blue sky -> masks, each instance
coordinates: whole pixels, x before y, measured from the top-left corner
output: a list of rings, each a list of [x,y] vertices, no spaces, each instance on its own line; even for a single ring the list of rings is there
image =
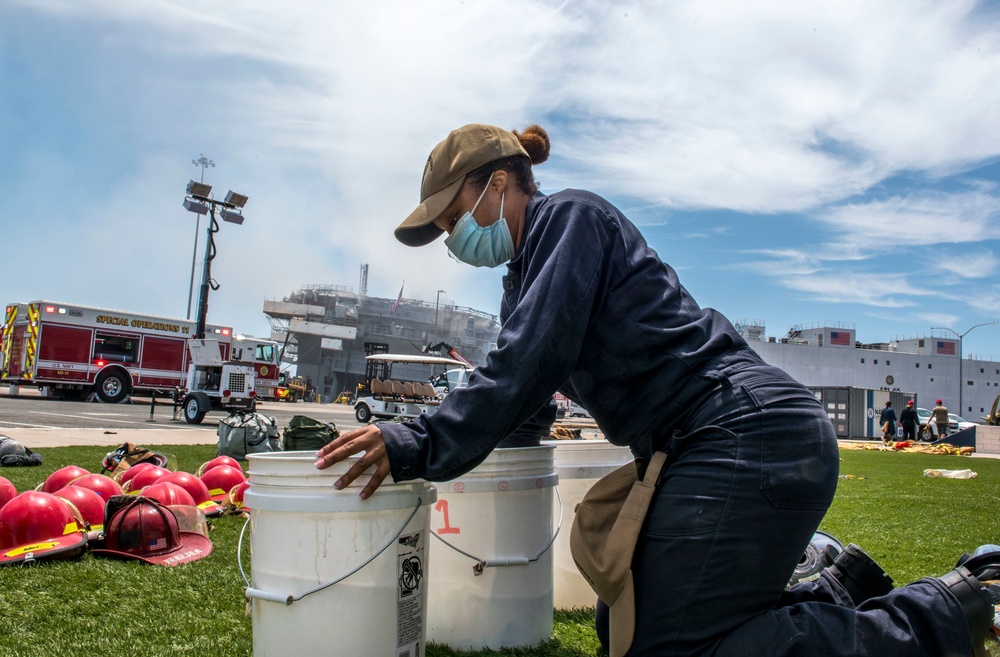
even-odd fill
[[[338,3],[305,0],[295,3],[143,0],[0,0],[0,239],[6,255],[0,302],[43,298],[173,316],[185,315],[196,219],[181,207],[186,183],[202,171],[191,162],[203,154],[217,164],[204,173],[221,197],[229,188],[249,195],[244,225],[222,224],[212,275],[222,287],[210,297],[209,319],[248,334],[268,334],[261,303],[313,282],[358,286],[360,265],[369,263],[369,294],[393,298],[405,279],[404,296],[432,300],[440,288],[451,303],[497,312],[502,270],[475,270],[448,259],[442,242],[411,250],[393,240],[392,230],[417,202],[422,168],[430,149],[453,128],[476,121],[514,128],[537,122],[550,131],[553,158],[535,171],[544,192],[583,187],[608,197],[629,215],[702,305],[715,307],[731,318],[763,320],[769,335],[782,336],[793,323],[851,322],[864,343],[928,335],[931,325],[963,330],[1000,317],[1000,10],[996,3],[867,0],[839,2],[548,2],[543,0]],[[965,353],[1000,357],[1000,326],[985,326],[965,338]],[[198,277],[204,239],[199,234]]]

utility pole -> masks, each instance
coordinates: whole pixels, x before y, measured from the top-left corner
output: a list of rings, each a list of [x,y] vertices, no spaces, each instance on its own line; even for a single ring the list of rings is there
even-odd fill
[[[999,323],[998,321],[991,321],[974,325],[961,334],[951,328],[943,327],[931,327],[931,330],[943,330],[948,331],[958,337],[959,341],[959,398],[958,398],[960,413],[960,417],[965,410],[963,404],[963,393],[965,382],[964,383],[963,362],[964,358],[963,345],[963,340],[965,336],[974,329],[982,326],[991,325],[995,325]]]

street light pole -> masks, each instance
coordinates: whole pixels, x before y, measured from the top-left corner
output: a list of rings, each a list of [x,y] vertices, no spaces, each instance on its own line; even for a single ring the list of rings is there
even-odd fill
[[[200,214],[196,214],[196,227],[193,251],[192,255],[191,276],[189,286],[189,292],[186,319],[191,320],[191,308],[198,243],[198,234],[200,230]],[[201,173],[200,182],[204,184],[204,173],[206,167],[215,167],[215,163],[200,153],[200,158],[191,160],[193,164],[202,168]]]
[[[246,196],[230,190],[225,199],[221,201],[211,198],[211,186],[192,181],[188,184],[184,207],[192,213],[209,215],[203,272],[197,320],[194,337],[198,339],[205,339],[209,288],[216,290],[220,287],[211,277],[211,261],[216,257],[216,249],[213,235],[219,231],[219,225],[216,219],[216,212],[218,208],[223,221],[241,225],[245,219],[241,211],[248,200]]]
[[[998,321],[992,321],[974,325],[961,334],[950,328],[944,327],[931,327],[931,330],[944,330],[949,332],[958,337],[959,341],[959,356],[960,360],[959,377],[959,404],[960,414],[965,411],[963,403],[964,378],[963,367],[964,354],[963,347],[963,337],[976,328],[988,325],[995,325],[999,323]]]
[[[437,293],[435,308],[434,336],[435,338],[434,342],[437,342],[439,338],[438,327],[438,312],[440,295],[447,292],[445,290],[439,289]]]

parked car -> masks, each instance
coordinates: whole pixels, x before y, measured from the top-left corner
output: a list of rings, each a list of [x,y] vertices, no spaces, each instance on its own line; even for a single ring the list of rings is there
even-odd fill
[[[949,427],[954,423],[958,430],[964,430],[964,429],[976,426],[976,423],[969,421],[958,415],[953,413],[949,413]]]
[[[917,408],[916,411],[920,425],[918,435],[920,439],[927,439],[925,436],[928,430],[927,423],[931,416],[931,411],[923,408]],[[933,441],[938,439],[938,432],[936,422],[929,427],[930,436],[929,440]],[[958,423],[949,416],[948,434],[954,433],[959,427]]]

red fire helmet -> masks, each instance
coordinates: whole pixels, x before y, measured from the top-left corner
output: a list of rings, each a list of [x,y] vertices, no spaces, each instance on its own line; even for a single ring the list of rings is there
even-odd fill
[[[249,480],[245,480],[230,490],[228,494],[227,501],[233,508],[239,511],[247,508],[244,500],[246,491],[250,485]]]
[[[129,481],[142,471],[151,467],[159,467],[154,464],[149,462],[142,462],[126,469],[117,475],[116,481],[124,488]]]
[[[179,519],[172,510],[149,498],[140,496],[114,513],[106,528],[105,548],[92,550],[95,556],[137,559],[148,563],[169,566],[174,566],[207,557],[212,551],[212,543],[208,537],[196,531],[186,531],[179,526]],[[203,517],[195,507],[181,507],[196,515]]]
[[[41,486],[40,491],[48,493],[53,493],[69,485],[75,480],[90,473],[84,468],[74,465],[67,465],[57,470],[48,476]]]
[[[132,478],[125,484],[124,489],[127,494],[133,495],[137,494],[144,488],[154,483],[161,477],[170,473],[170,471],[158,466],[152,466],[144,469]]]
[[[155,500],[165,506],[196,506],[195,501],[191,495],[182,487],[174,483],[159,481],[142,489],[141,494],[144,497]]]
[[[15,564],[53,558],[71,558],[82,555],[88,540],[67,504],[57,496],[40,491],[25,491],[6,504],[0,511],[0,565]]]
[[[227,465],[242,470],[241,464],[235,459],[231,457],[223,455],[224,456],[218,456],[203,464],[199,468],[197,472],[197,476],[202,477],[204,473],[213,468],[222,465]]]
[[[7,479],[3,477],[0,477],[0,509],[18,494],[15,485]]]
[[[201,478],[209,490],[210,495],[213,501],[220,502],[225,500],[230,490],[246,480],[241,468],[237,468],[227,465],[218,465],[202,473]]]
[[[92,539],[98,538],[103,531],[105,508],[106,501],[95,491],[74,484],[57,491],[55,495],[73,506],[71,512],[75,510],[89,526],[88,537]]]
[[[89,489],[98,494],[105,502],[113,496],[123,494],[122,487],[110,477],[100,474],[89,474],[73,481],[71,485]]]
[[[173,472],[159,479],[156,483],[170,483],[175,484],[186,490],[194,500],[196,506],[200,509],[209,517],[221,515],[225,509],[213,500],[205,483],[195,475],[185,472]]]

